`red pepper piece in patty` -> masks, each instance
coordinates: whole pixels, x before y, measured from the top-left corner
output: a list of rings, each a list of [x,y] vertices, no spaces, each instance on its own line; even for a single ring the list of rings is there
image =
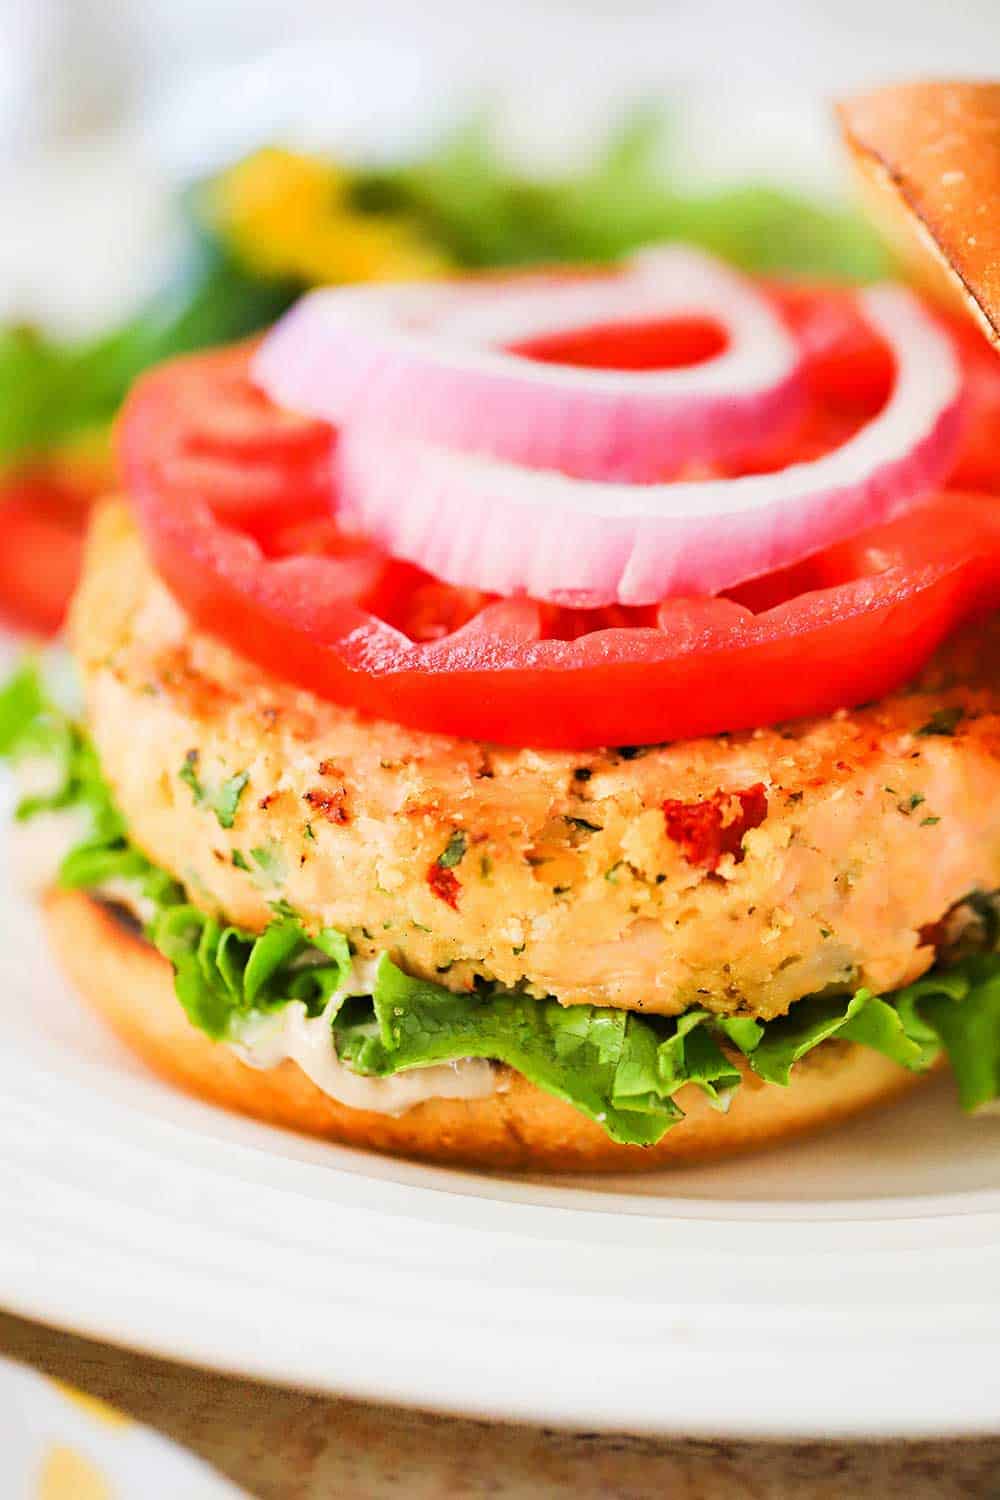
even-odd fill
[[[745,833],[763,823],[767,814],[767,798],[765,785],[758,783],[745,790],[735,792],[719,790],[706,799],[695,803],[687,803],[674,799],[666,799],[662,805],[668,838],[680,845],[687,861],[715,872],[723,855],[731,854],[738,863],[744,858],[742,842]]]

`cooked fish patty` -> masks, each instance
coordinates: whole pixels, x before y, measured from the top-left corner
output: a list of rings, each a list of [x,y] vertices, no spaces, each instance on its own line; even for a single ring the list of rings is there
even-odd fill
[[[247,928],[262,928],[281,899],[312,924],[343,928],[364,955],[389,948],[408,969],[464,989],[479,976],[561,999],[673,1014],[695,1005],[771,1018],[803,996],[831,986],[891,990],[919,976],[934,960],[937,924],[970,891],[1000,887],[1000,636],[994,623],[950,648],[916,689],[832,718],[646,749],[567,752],[506,749],[371,721],[276,681],[197,630],[155,576],[124,507],[108,506],[95,523],[71,635],[83,673],[90,726],[102,763],[139,847],[184,882],[195,900]]]

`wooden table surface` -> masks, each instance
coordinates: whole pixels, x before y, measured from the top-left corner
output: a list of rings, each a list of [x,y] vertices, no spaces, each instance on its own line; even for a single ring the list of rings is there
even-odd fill
[[[666,1442],[490,1425],[300,1393],[204,1372],[97,1344],[0,1313],[0,1351],[105,1399],[200,1455],[259,1500],[430,1500],[480,1496],[592,1500],[867,1500],[1000,1500],[1000,1438],[960,1443],[805,1445],[691,1441]]]

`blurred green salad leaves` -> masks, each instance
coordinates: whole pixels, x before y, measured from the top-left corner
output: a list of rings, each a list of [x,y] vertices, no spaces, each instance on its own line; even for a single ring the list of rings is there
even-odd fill
[[[146,368],[171,355],[242,338],[270,322],[293,300],[299,288],[285,283],[263,280],[246,273],[220,244],[203,234],[192,234],[189,254],[170,282],[130,320],[92,341],[61,344],[23,326],[0,328],[0,466],[46,452],[87,429],[102,427],[110,421],[135,377]]]
[[[643,243],[663,239],[686,240],[703,246],[749,271],[764,273],[783,271],[858,281],[872,280],[885,273],[888,260],[872,230],[853,211],[823,206],[798,194],[767,185],[748,185],[702,193],[680,192],[669,184],[670,129],[662,112],[647,108],[631,113],[590,168],[576,174],[540,180],[512,172],[498,156],[486,121],[473,123],[426,160],[382,174],[368,174],[358,180],[356,192],[359,203],[413,213],[424,222],[459,264],[475,267],[521,265],[535,261],[596,261],[613,259]]]
[[[514,266],[538,261],[608,261],[647,241],[676,238],[699,243],[750,271],[802,273],[862,281],[884,273],[886,258],[869,228],[851,212],[823,206],[772,186],[745,186],[699,194],[677,191],[669,181],[669,130],[661,113],[644,109],[628,118],[595,162],[583,171],[539,180],[513,170],[498,155],[485,121],[471,124],[426,158],[385,171],[348,174],[336,165],[279,151],[257,153],[266,170],[248,170],[247,161],[186,194],[189,245],[170,282],[127,322],[88,342],[64,345],[23,327],[0,328],[0,467],[50,451],[78,433],[108,424],[132,381],[143,369],[171,355],[245,337],[271,322],[312,279],[357,279],[407,273],[407,268]],[[289,202],[307,218],[301,255],[289,254]],[[281,229],[281,245],[249,245],[247,236],[275,234]],[[301,267],[317,267],[312,278]]]

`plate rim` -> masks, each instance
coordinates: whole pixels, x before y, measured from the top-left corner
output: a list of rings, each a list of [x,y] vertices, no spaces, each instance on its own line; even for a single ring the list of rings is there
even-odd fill
[[[1000,1396],[991,1375],[1000,1341],[1000,1309],[991,1293],[1000,1277],[1000,1187],[901,1197],[772,1201],[648,1196],[412,1164],[294,1136],[179,1094],[134,1062],[115,1068],[121,1048],[90,1054],[73,1033],[20,1024],[0,1049],[0,1194],[15,1230],[0,1236],[0,1302],[19,1315],[117,1346],[225,1373],[357,1399],[486,1419],[652,1436],[794,1440],[980,1436],[1000,1431]],[[5,894],[0,832],[0,919],[10,923],[14,951],[0,960],[0,989],[52,1004],[95,1038],[106,1035],[58,979],[30,906]],[[350,1242],[342,1265],[356,1269],[369,1301],[291,1292],[294,1277],[334,1243],[325,1236],[332,1213]],[[454,1303],[467,1321],[454,1326],[425,1310],[433,1275],[454,1274]],[[280,1235],[251,1234],[265,1194],[271,1203],[295,1205]],[[248,1224],[247,1265],[226,1279],[219,1271],[220,1245],[239,1244]],[[927,1294],[942,1266],[971,1268],[948,1283],[947,1300]],[[386,1223],[406,1240],[396,1258],[374,1251]],[[720,1400],[720,1367],[739,1378],[740,1399]],[[461,1255],[485,1245],[487,1268],[471,1275]],[[842,1274],[843,1302],[831,1298],[833,1267]],[[255,1323],[247,1310],[256,1296],[265,1321]],[[875,1295],[900,1279],[884,1307]],[[136,1286],[141,1254],[146,1286]],[[923,1378],[930,1354],[936,1378]]]
[[[980,1310],[972,1304],[950,1338],[931,1328],[925,1341],[908,1336],[889,1348],[876,1330],[873,1336],[819,1337],[709,1346],[694,1326],[702,1310],[692,1307],[690,1328],[668,1307],[664,1315],[674,1336],[656,1349],[640,1341],[628,1344],[627,1361],[640,1357],[644,1367],[616,1389],[585,1375],[559,1383],[567,1365],[549,1326],[518,1329],[500,1354],[495,1321],[488,1326],[489,1359],[479,1361],[460,1346],[468,1328],[442,1335],[438,1342],[443,1369],[429,1372],[414,1361],[428,1330],[415,1316],[403,1328],[390,1311],[380,1321],[355,1315],[351,1337],[294,1354],[286,1337],[278,1348],[259,1339],[260,1330],[240,1317],[238,1287],[211,1310],[219,1275],[204,1267],[186,1316],[169,1318],[171,1278],[182,1283],[190,1266],[148,1265],[157,1295],[122,1299],[115,1274],[129,1265],[127,1244],[104,1261],[101,1246],[86,1248],[87,1265],[65,1256],[65,1245],[77,1224],[72,1203],[64,1203],[56,1232],[0,1241],[2,1302],[18,1314],[102,1341],[225,1373],[365,1400],[481,1418],[655,1436],[767,1439],[983,1436],[1000,1428],[1000,1404],[985,1373],[994,1364],[999,1322],[970,1338]],[[234,1153],[264,1169],[283,1170],[284,1160],[240,1144],[228,1146],[220,1165],[205,1164],[204,1173],[244,1195],[253,1194],[260,1180],[231,1179],[224,1172]],[[55,1135],[75,1122],[82,1149],[87,1140],[101,1157],[103,1137],[75,1115],[73,1089],[44,1112]],[[35,1133],[43,1106],[13,1092],[6,1096],[6,1110]],[[738,1374],[744,1400],[738,1409],[719,1401],[719,1363]],[[0,1157],[0,1183],[9,1203],[18,1201],[11,1190],[10,1137]],[[143,1158],[148,1132],[141,1130],[119,1147],[133,1162]],[[888,1381],[898,1395],[891,1413],[869,1398]],[[346,1174],[299,1162],[309,1176],[344,1182]],[[905,1379],[915,1366],[924,1370],[928,1353],[934,1358],[935,1381]],[[517,1364],[518,1341],[535,1370],[527,1387]],[[415,1186],[406,1190],[424,1209],[439,1197]],[[606,1334],[582,1342],[611,1359]],[[190,1164],[181,1153],[167,1168],[184,1176]],[[191,1133],[183,1126],[163,1125],[181,1141]],[[672,1406],[665,1411],[657,1393],[670,1389]],[[303,1331],[305,1303],[295,1298]],[[461,1199],[474,1214],[481,1200]],[[452,1234],[454,1224],[437,1225],[439,1232]],[[770,1227],[780,1236],[785,1227],[780,1221]],[[98,1272],[88,1261],[102,1257]],[[295,1184],[286,1193],[302,1198]],[[328,1200],[343,1207],[335,1191]]]

